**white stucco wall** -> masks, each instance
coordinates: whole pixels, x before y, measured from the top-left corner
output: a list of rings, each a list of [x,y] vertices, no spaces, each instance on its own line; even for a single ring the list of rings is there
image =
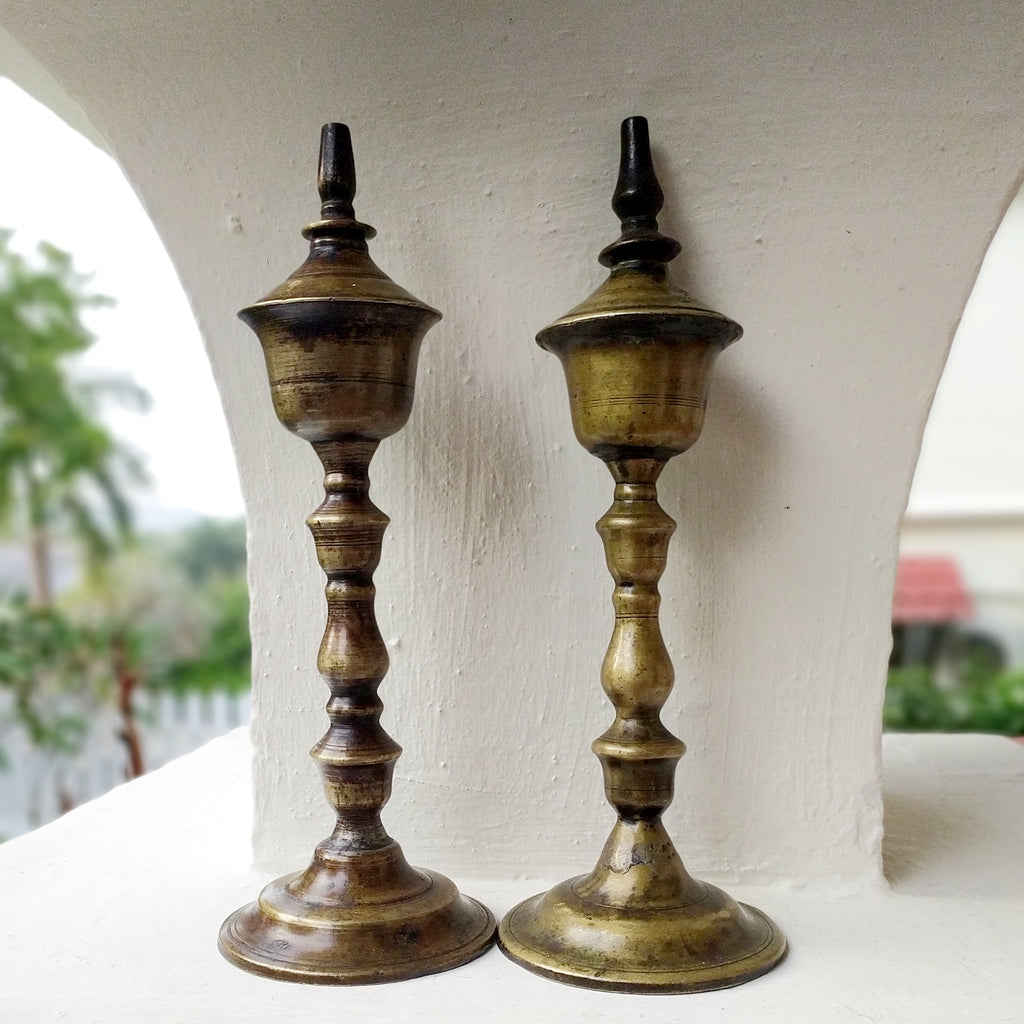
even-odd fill
[[[319,500],[315,457],[274,421],[257,343],[232,313],[281,281],[304,256],[298,229],[317,212],[313,183],[318,125],[333,118],[352,125],[360,180],[357,213],[381,231],[371,250],[386,272],[446,315],[425,341],[413,420],[375,459],[375,502],[393,518],[378,579],[379,616],[392,652],[385,723],[406,749],[385,819],[413,860],[456,874],[559,874],[587,869],[610,824],[589,742],[610,719],[597,676],[611,621],[608,581],[593,524],[612,497],[606,471],[573,441],[558,362],[535,347],[531,336],[602,280],[595,253],[617,233],[609,205],[620,117],[647,114],[668,202],[663,225],[685,244],[676,279],[745,326],[746,337],[719,360],[703,439],[664,474],[661,503],[680,522],[664,587],[663,628],[678,674],[664,718],[689,745],[668,822],[691,869],[719,876],[853,887],[880,881],[879,738],[896,536],[929,402],[954,328],[989,238],[1017,184],[1024,144],[1024,36],[1018,4],[943,5],[676,3],[322,3],[305,0],[149,5],[110,0],[75,6],[0,0],[0,24],[58,79],[127,170],[163,236],[197,314],[226,407],[249,509],[255,670],[256,859],[267,870],[298,867],[331,823],[306,750],[323,729],[324,690],[311,667],[323,620],[321,581],[303,519]]]

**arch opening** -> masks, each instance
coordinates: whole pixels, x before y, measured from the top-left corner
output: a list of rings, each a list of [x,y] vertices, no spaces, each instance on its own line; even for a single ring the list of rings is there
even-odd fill
[[[37,826],[144,770],[150,770],[248,719],[248,638],[244,510],[224,414],[194,317],[156,230],[120,170],[80,112],[46,73],[0,34],[0,110],[3,114],[7,157],[0,171],[0,227],[12,232],[6,244],[13,260],[37,277],[45,271],[40,242],[69,254],[82,294],[111,296],[115,304],[80,309],[79,321],[96,342],[61,364],[76,396],[99,393],[107,385],[150,397],[148,412],[97,399],[92,424],[143,465],[148,482],[119,477],[112,487],[132,511],[134,542],[128,545],[115,527],[98,475],[73,496],[115,545],[105,566],[92,564],[66,493],[56,500],[45,530],[47,589],[34,597],[32,552],[20,534],[24,516],[15,507],[0,538],[0,629],[26,658],[0,675],[0,841]],[[32,98],[15,83],[15,78],[46,102]]]
[[[1024,735],[1024,403],[1021,399],[1024,361],[1024,192],[1022,188],[1011,202],[991,242],[956,333],[930,413],[900,535],[900,558],[893,605],[893,644],[884,722],[888,729],[919,731],[974,731]]]

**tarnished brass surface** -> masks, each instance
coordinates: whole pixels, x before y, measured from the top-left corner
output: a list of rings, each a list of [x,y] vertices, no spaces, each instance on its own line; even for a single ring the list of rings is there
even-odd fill
[[[679,244],[659,232],[656,218],[664,199],[653,170],[646,121],[635,116],[622,123],[622,166],[612,205],[622,222],[622,236],[601,253],[601,262],[612,269],[609,279],[583,303],[539,333],[538,344],[559,356],[566,376],[574,430],[581,445],[607,463],[615,483],[613,505],[597,523],[614,583],[615,627],[602,669],[602,684],[615,709],[615,721],[592,746],[603,767],[606,796],[619,817],[594,870],[519,904],[499,924],[499,945],[511,959],[540,974],[573,984],[632,992],[681,992],[722,988],[740,984],[772,969],[786,953],[786,939],[763,913],[688,875],[660,819],[673,798],[674,773],[685,746],[664,727],[659,715],[673,685],[674,671],[659,628],[659,586],[675,521],[658,505],[656,482],[667,460],[690,447],[702,431],[711,366],[718,352],[742,333],[738,324],[698,304],[668,282],[666,264],[679,253]]]
[[[312,444],[324,467],[325,500],[307,520],[327,582],[327,628],[317,657],[319,670],[330,690],[328,731],[313,749],[336,820],[333,834],[318,845],[308,868],[267,885],[256,902],[230,915],[220,930],[219,949],[232,963],[259,974],[294,981],[343,984],[400,980],[450,969],[477,957],[493,943],[495,923],[490,912],[441,875],[411,867],[380,821],[380,811],[390,796],[394,766],[402,750],[381,728],[378,687],[388,669],[388,656],[375,619],[373,573],[379,562],[383,535],[389,520],[369,499],[369,463],[380,441],[403,427],[412,407],[418,350],[423,336],[441,315],[397,286],[369,258],[366,241],[375,231],[354,219],[355,176],[348,128],[332,123],[322,133],[319,184],[323,207],[321,219],[303,231],[311,243],[309,258],[282,286],[238,315],[256,332],[263,347],[275,410],[282,423]]]

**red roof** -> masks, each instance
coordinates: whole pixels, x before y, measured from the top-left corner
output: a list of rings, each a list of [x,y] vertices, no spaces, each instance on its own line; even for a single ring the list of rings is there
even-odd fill
[[[899,625],[927,623],[946,623],[969,618],[973,612],[972,602],[966,590],[959,568],[952,558],[941,556],[915,556],[900,556],[897,567],[892,614],[893,623]]]

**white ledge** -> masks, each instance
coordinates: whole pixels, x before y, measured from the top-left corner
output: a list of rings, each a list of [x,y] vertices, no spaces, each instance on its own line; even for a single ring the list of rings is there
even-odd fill
[[[886,849],[891,890],[841,897],[803,891],[729,886],[730,893],[765,910],[787,932],[791,952],[773,973],[737,989],[702,994],[658,997],[598,993],[549,982],[517,968],[495,950],[455,972],[396,984],[338,989],[275,982],[248,975],[223,961],[214,947],[218,926],[228,913],[253,898],[265,880],[246,868],[249,857],[249,743],[243,729],[73,812],[53,824],[0,847],[2,997],[0,1019],[11,1024],[101,1022],[105,1024],[244,1024],[330,1019],[489,1024],[618,1020],[820,1024],[872,1021],[991,1024],[1020,1019],[1020,951],[1024,944],[1024,749],[1005,739],[981,736],[888,736],[885,743]],[[456,881],[501,914],[518,900],[557,880]]]

